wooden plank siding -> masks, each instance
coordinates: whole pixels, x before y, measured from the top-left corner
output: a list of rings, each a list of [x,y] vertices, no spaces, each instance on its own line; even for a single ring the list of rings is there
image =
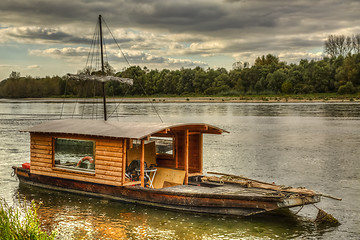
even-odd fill
[[[124,149],[123,147],[124,139],[110,139],[72,135],[60,134],[53,135],[47,134],[31,133],[30,159],[31,163],[30,173],[50,176],[69,179],[119,186],[123,185],[123,165]],[[94,141],[95,145],[94,155],[95,161],[95,173],[91,172],[85,172],[69,169],[63,169],[59,167],[54,167],[53,142],[53,138],[63,138]]]
[[[202,171],[202,134],[192,134],[194,135],[189,135],[189,173],[201,173]]]

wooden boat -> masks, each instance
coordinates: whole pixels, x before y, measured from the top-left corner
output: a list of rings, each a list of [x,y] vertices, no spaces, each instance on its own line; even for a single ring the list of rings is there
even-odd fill
[[[116,122],[99,120],[87,120],[72,119],[50,121],[25,130],[30,132],[30,170],[23,167],[13,167],[20,181],[37,186],[143,204],[165,208],[202,213],[233,215],[250,215],[282,208],[287,208],[320,202],[320,195],[310,190],[287,188],[239,177],[230,176],[216,177],[205,177],[202,170],[203,160],[203,134],[221,134],[227,131],[207,124],[183,124]],[[135,160],[140,160],[139,180],[134,180],[127,173],[126,168]],[[158,144],[165,140],[169,141],[172,152],[159,152]],[[146,186],[147,176],[152,180],[151,186]],[[88,159],[82,160],[81,156],[87,155]],[[147,175],[147,171],[152,170],[152,174]]]
[[[299,188],[289,188],[253,180],[242,177],[223,174],[214,174],[210,176],[206,176],[203,171],[203,134],[222,134],[228,132],[220,128],[204,123],[157,123],[123,122],[107,121],[105,94],[104,95],[104,120],[88,120],[70,119],[54,120],[23,130],[30,133],[30,164],[24,164],[20,166],[13,166],[14,172],[21,182],[41,187],[87,195],[147,205],[169,209],[200,213],[212,214],[246,216],[285,208],[289,208],[319,202],[321,195],[310,190]],[[101,15],[99,21],[101,25]]]

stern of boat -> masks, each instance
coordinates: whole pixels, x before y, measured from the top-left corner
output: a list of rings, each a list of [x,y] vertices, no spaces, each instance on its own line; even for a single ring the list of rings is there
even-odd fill
[[[305,196],[304,195],[298,196],[292,196],[285,198],[277,204],[279,208],[290,208],[300,206],[317,203],[321,201],[321,196],[316,194],[317,195],[313,195]]]

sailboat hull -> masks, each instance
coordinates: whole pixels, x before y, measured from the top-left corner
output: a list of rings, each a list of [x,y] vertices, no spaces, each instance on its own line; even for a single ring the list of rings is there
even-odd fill
[[[209,187],[202,187],[191,185],[185,185],[159,189],[145,188],[138,186],[114,186],[83,181],[79,181],[40,175],[35,174],[31,174],[29,170],[18,167],[13,167],[15,172],[21,183],[49,189],[102,198],[156,207],[165,209],[188,212],[206,214],[244,216],[248,216],[284,208],[288,208],[308,204],[315,203],[320,201],[320,196],[311,196],[295,198],[283,198],[267,196],[259,196],[255,194],[248,194],[244,195],[238,194],[219,194],[219,189],[213,189],[214,193],[209,192]],[[204,188],[202,192],[198,190]]]

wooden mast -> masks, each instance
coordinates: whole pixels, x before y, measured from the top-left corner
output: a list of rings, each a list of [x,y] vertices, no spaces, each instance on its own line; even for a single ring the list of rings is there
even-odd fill
[[[103,44],[102,27],[102,23],[101,19],[102,17],[100,14],[98,19],[99,23],[99,28],[100,40],[101,58],[101,69],[102,75],[105,75],[104,61],[103,54]],[[103,101],[104,115],[104,119],[106,122],[107,118],[106,99],[105,84],[105,82],[102,82]]]

